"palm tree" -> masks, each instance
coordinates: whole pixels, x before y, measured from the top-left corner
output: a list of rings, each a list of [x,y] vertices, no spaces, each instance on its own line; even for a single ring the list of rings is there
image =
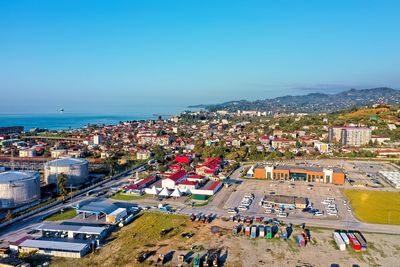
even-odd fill
[[[68,176],[66,174],[62,173],[60,173],[57,177],[57,186],[59,194],[65,197],[66,196],[68,192],[67,193],[67,188]]]

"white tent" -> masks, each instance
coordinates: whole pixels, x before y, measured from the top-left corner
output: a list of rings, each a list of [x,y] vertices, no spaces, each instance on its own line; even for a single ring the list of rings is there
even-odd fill
[[[147,194],[156,195],[158,195],[159,191],[160,192],[154,185],[151,189],[147,190],[146,191]]]
[[[181,197],[182,195],[181,190],[180,192],[179,188],[176,188],[170,196],[173,197]]]
[[[162,196],[169,197],[171,193],[168,188],[163,188],[159,194],[159,196]]]

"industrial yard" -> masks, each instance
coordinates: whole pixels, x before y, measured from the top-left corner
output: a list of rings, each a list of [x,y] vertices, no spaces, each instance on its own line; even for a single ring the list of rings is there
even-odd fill
[[[300,247],[296,244],[295,237],[302,230],[297,226],[293,226],[293,232],[292,237],[285,241],[281,238],[266,239],[261,237],[253,238],[245,236],[243,233],[235,237],[231,231],[232,227],[238,223],[228,222],[221,219],[215,219],[209,225],[198,221],[192,222],[188,217],[179,215],[166,215],[159,213],[143,213],[130,225],[123,228],[109,237],[110,242],[97,252],[79,260],[71,259],[53,258],[50,266],[110,266],[111,262],[115,266],[154,266],[160,254],[166,255],[165,266],[176,266],[180,264],[179,255],[186,255],[186,259],[192,264],[197,255],[204,256],[208,251],[219,252],[220,260],[220,266],[280,266],[284,265],[293,266],[328,266],[335,263],[341,266],[349,266],[349,264],[356,264],[360,266],[397,266],[396,258],[400,256],[400,248],[397,235],[391,235],[363,233],[368,241],[368,251],[354,252],[350,247],[345,251],[340,251],[332,238],[332,230],[315,228],[310,227],[311,240],[306,246]],[[145,252],[151,253],[141,264],[136,261],[137,256]],[[190,238],[182,237],[182,233],[190,233],[194,235]],[[257,255],[257,257],[252,257],[248,255]]]

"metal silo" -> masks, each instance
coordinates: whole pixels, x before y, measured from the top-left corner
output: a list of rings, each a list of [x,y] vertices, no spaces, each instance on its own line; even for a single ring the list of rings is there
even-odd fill
[[[10,208],[14,208],[22,205],[30,203],[40,198],[40,176],[38,172],[20,171],[10,171],[6,172],[0,173],[0,208],[6,209]]]
[[[88,181],[89,173],[89,165],[87,160],[79,158],[62,158],[47,162],[44,166],[44,177],[46,184],[57,184],[57,176],[62,173],[66,174],[68,176],[68,180],[67,184],[68,186],[77,187],[84,183]]]

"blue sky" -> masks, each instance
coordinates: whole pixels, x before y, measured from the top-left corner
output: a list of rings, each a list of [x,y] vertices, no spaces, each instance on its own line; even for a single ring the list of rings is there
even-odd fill
[[[88,111],[103,112],[128,110],[132,107],[153,106],[181,106],[200,103],[212,103],[240,99],[262,99],[288,94],[303,94],[316,91],[333,92],[350,88],[368,88],[378,86],[400,87],[400,53],[398,48],[400,41],[400,1],[373,0],[369,1],[311,1],[286,1],[282,0],[244,1],[201,0],[196,1],[150,0],[135,1],[67,0],[31,1],[5,0],[0,2],[0,92],[4,98],[12,100],[3,102],[0,106],[0,112],[47,112],[63,107],[71,111],[84,112]]]

